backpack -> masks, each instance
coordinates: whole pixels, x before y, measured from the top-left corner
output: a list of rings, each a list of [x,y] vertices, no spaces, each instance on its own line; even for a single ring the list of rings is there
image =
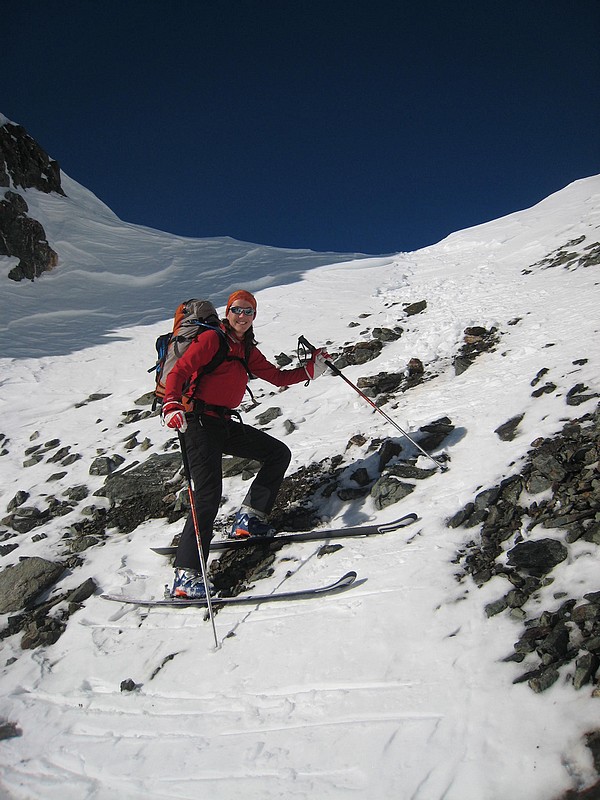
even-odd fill
[[[155,382],[153,410],[163,402],[167,377],[177,361],[186,351],[192,342],[205,331],[212,330],[219,334],[219,349],[210,362],[194,375],[184,388],[182,403],[187,410],[192,410],[191,396],[200,377],[211,372],[226,360],[241,360],[249,376],[251,376],[246,360],[249,355],[249,346],[246,350],[246,359],[239,359],[228,356],[229,348],[226,335],[220,326],[218,314],[213,304],[208,300],[191,299],[181,303],[175,311],[173,330],[158,337],[155,344],[157,355],[156,364],[147,371],[155,373]]]

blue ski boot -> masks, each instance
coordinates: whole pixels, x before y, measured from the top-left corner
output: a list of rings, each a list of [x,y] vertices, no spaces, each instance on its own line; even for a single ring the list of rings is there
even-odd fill
[[[190,569],[175,569],[175,575],[173,585],[170,594],[172,598],[191,599],[205,599],[207,595],[206,587],[201,573]],[[214,591],[213,586],[209,583],[209,591],[212,597]]]
[[[238,539],[253,537],[273,537],[277,530],[267,522],[263,517],[259,516],[259,512],[249,509],[242,508],[237,513],[235,517],[229,534],[229,538]]]

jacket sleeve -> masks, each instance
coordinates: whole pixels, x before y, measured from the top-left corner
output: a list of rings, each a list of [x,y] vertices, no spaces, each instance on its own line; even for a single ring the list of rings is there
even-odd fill
[[[165,399],[180,401],[186,383],[197,371],[210,362],[219,349],[219,334],[213,331],[208,331],[194,341],[177,361],[167,377],[165,385]]]
[[[308,379],[307,373],[303,367],[292,369],[283,370],[269,362],[259,349],[254,347],[251,352],[248,363],[251,373],[255,376],[276,386],[287,386],[299,383]]]

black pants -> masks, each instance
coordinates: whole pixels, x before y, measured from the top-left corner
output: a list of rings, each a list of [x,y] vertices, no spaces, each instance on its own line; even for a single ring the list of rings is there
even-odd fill
[[[184,435],[190,470],[193,482],[198,524],[204,556],[208,559],[210,543],[213,535],[213,524],[217,515],[222,495],[222,455],[227,454],[255,460],[262,464],[249,489],[244,504],[266,514],[270,513],[291,458],[291,452],[285,444],[263,432],[241,423],[204,414],[199,417],[188,418],[188,427]],[[193,518],[190,512],[185,524],[175,558],[175,567],[201,571]]]

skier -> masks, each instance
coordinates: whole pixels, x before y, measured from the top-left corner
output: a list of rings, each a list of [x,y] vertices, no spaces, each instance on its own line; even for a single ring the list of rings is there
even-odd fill
[[[267,434],[241,422],[240,416],[234,409],[241,403],[250,374],[277,386],[287,386],[318,378],[326,369],[328,356],[324,350],[317,349],[305,365],[295,369],[281,370],[267,360],[256,345],[253,328],[257,305],[255,297],[247,290],[236,290],[229,296],[221,328],[227,338],[228,355],[215,369],[202,376],[202,367],[208,364],[218,351],[220,333],[211,329],[198,337],[175,364],[167,378],[162,413],[165,424],[183,435],[193,482],[198,525],[204,559],[207,564],[214,523],[222,496],[222,455],[227,454],[258,461],[262,465],[234,519],[229,537],[273,536],[276,530],[269,525],[268,518],[291,458],[291,452],[285,444]],[[170,596],[185,598],[204,598],[206,594],[193,517],[190,512],[185,523],[175,557],[175,574]],[[193,411],[186,411],[182,403],[182,396],[187,386],[192,386]]]

